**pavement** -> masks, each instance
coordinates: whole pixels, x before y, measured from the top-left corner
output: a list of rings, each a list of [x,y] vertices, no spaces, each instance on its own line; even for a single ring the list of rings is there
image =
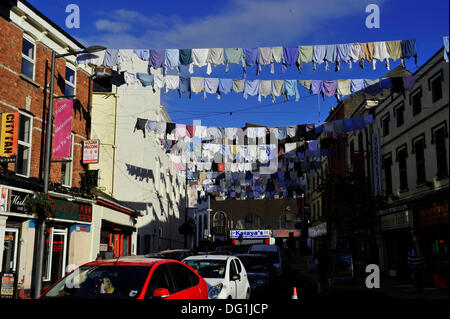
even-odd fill
[[[294,283],[297,287],[297,295],[307,298],[314,297],[345,299],[349,298],[360,299],[364,299],[407,300],[441,300],[450,299],[448,288],[425,287],[422,293],[417,293],[412,283],[384,278],[380,278],[380,288],[368,289],[365,284],[365,279],[358,280],[350,282],[333,282],[331,289],[325,291],[321,294],[317,294],[318,275],[316,271],[307,271],[306,262],[303,258],[298,258],[293,262],[287,264],[284,281],[286,286],[291,285],[291,297]]]

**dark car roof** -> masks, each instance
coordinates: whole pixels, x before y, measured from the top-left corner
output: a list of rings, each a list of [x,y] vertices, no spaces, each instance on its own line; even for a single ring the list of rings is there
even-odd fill
[[[166,253],[181,252],[190,252],[194,250],[186,249],[172,249],[170,250],[164,250],[157,253],[161,254]]]
[[[239,257],[253,257],[251,258],[256,257],[267,258],[267,256],[263,254],[237,254],[234,256]]]

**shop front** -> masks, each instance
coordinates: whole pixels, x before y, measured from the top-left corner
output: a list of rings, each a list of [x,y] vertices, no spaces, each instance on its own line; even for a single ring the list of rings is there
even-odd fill
[[[99,249],[99,257],[103,259],[115,258],[123,256],[131,255],[131,244],[133,232],[135,232],[136,228],[128,226],[121,225],[110,222],[106,220],[102,220],[101,235]]]
[[[21,297],[23,293],[22,289],[25,276],[25,265],[27,250],[24,242],[27,238],[27,221],[33,217],[28,214],[23,202],[34,195],[32,191],[4,185],[0,185],[0,262],[1,288],[0,298],[15,298],[19,296],[19,289]]]
[[[35,267],[34,263],[36,235],[36,221],[34,216],[29,213],[25,203],[27,199],[34,196],[34,191],[10,186],[0,185],[0,267],[2,278],[14,278],[13,295],[18,298],[26,298],[30,296],[33,273]],[[92,218],[92,206],[89,200],[69,196],[52,192],[51,197],[54,203],[55,209],[53,216],[46,220],[46,227],[44,231],[44,254],[42,280],[42,288],[48,286],[66,274],[69,265],[79,265],[88,261],[90,236],[90,225]],[[4,292],[11,291],[7,288]]]
[[[65,199],[66,198],[57,198],[52,196],[55,208],[53,216],[47,220],[44,235],[44,249],[43,270],[42,274],[43,278],[42,288],[46,288],[65,275],[68,271],[89,261],[91,235],[92,207],[91,203]],[[35,223],[33,219],[30,223],[31,228],[35,227]]]
[[[449,260],[449,217],[448,202],[445,202],[414,209],[414,219],[415,235],[422,250],[425,258],[427,280],[430,285],[437,287],[448,288]]]
[[[381,268],[385,275],[392,278],[406,280],[409,275],[407,258],[411,245],[412,239],[411,235],[412,223],[412,217],[411,212],[406,204],[389,209],[384,210],[377,213],[379,220],[382,248],[380,262],[382,262]]]
[[[136,228],[137,218],[141,216],[140,213],[130,208],[124,204],[103,193],[97,196],[97,201],[93,207],[93,233],[92,252],[91,259],[107,259],[136,254],[137,232]]]

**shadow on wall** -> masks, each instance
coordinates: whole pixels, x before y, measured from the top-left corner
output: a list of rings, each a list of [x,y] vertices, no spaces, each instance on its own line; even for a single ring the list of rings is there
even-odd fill
[[[155,188],[155,181],[154,174],[152,170],[140,167],[126,163],[127,174],[134,177],[135,181],[149,183],[152,179],[152,183],[141,186],[154,192],[146,192],[148,197],[141,200],[143,201],[120,201],[129,207],[139,211],[142,215],[141,220],[138,224],[137,255],[152,253],[167,249],[179,249],[184,247],[184,235],[180,234],[179,229],[185,220],[185,193],[180,188],[180,181],[170,172],[166,174],[161,173],[159,181],[161,187],[159,193]],[[192,240],[192,236],[187,236],[188,245]],[[178,189],[178,197],[176,191]],[[196,227],[193,227],[195,232]]]
[[[137,202],[123,201],[124,204],[138,211],[142,214],[142,218],[146,220],[146,223],[140,224],[137,230],[138,237],[137,250],[137,255],[152,253],[168,249],[179,249],[184,247],[184,236],[179,233],[179,228],[184,222],[185,215],[184,206],[184,197],[178,203],[179,211],[178,216],[173,208],[176,204],[168,202],[165,206],[159,198],[159,202]],[[191,242],[192,237],[188,235],[188,243]]]
[[[128,174],[132,176],[137,180],[142,181],[145,179],[147,183],[148,183],[150,179],[154,182],[154,177],[153,172],[152,170],[139,167],[126,163],[127,171]]]

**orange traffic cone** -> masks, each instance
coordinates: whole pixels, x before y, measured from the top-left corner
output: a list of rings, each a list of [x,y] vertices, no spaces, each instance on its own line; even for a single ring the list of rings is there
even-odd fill
[[[292,299],[298,299],[297,295],[297,291],[295,286],[293,289],[293,294]]]

